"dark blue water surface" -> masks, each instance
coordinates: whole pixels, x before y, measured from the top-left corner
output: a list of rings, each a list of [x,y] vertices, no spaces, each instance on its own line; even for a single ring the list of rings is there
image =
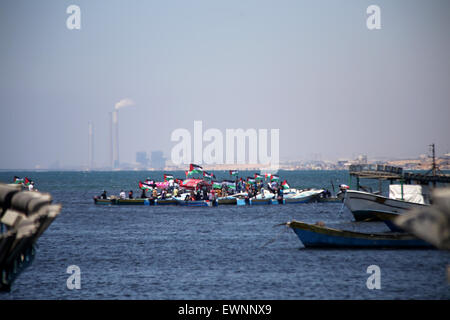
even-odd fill
[[[160,180],[163,172],[0,172],[0,181],[9,183],[14,175],[30,177],[35,181],[39,190],[51,193],[55,202],[64,205],[61,214],[39,240],[36,258],[31,266],[17,278],[10,293],[0,293],[0,299],[450,299],[450,287],[446,279],[446,265],[450,263],[449,254],[438,250],[349,250],[305,249],[293,231],[277,225],[294,219],[309,222],[324,221],[327,225],[356,230],[387,230],[382,223],[356,223],[346,209],[340,214],[342,203],[318,203],[297,205],[240,207],[230,206],[203,208],[168,206],[95,206],[92,197],[101,193],[104,187],[109,193],[117,194],[121,189],[138,191],[137,182],[149,176]],[[279,174],[293,186],[304,187],[326,187],[331,189],[331,184],[349,183],[348,173],[343,171],[286,171]],[[369,276],[366,272],[368,265],[378,265],[381,269],[381,290],[368,290],[365,284]],[[65,284],[69,275],[65,271],[70,264],[81,268],[81,290],[69,290]],[[177,172],[175,176],[183,177],[183,172]],[[375,190],[379,183],[372,182]]]

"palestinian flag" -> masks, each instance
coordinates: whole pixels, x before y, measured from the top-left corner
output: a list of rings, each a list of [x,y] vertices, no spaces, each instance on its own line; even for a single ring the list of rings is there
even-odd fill
[[[290,187],[285,179],[281,184],[281,185],[283,188],[284,189],[289,189]]]
[[[176,178],[175,181],[176,183],[181,185],[183,182],[183,180],[181,179]]]
[[[204,178],[207,179],[211,180],[216,177],[215,176],[215,175],[211,173],[211,174],[205,171],[203,173]]]
[[[192,172],[194,171],[195,173],[199,173],[203,172],[203,168],[200,166],[194,164],[190,164],[190,168],[189,171]]]
[[[187,176],[190,176],[196,173],[203,173],[203,168],[200,166],[194,164],[190,164],[190,168],[188,172],[187,170]]]
[[[263,176],[262,176],[259,174],[255,173],[254,176],[255,179],[258,180],[263,180]]]
[[[189,177],[195,174],[196,173],[202,173],[199,171],[191,170],[193,171],[188,171],[187,173],[187,177]]]
[[[215,189],[220,189],[222,188],[222,184],[218,182],[212,182],[212,188]]]
[[[147,183],[139,181],[139,188],[143,190],[148,190],[152,189],[151,185]]]
[[[185,171],[186,178],[189,174],[189,171]]]
[[[25,180],[20,178],[16,176],[15,178],[14,176],[14,184],[21,184],[25,183]]]
[[[257,181],[252,177],[247,177],[247,182],[251,183],[255,183]]]
[[[174,179],[173,175],[168,174],[164,174],[164,181],[167,181],[174,180]]]
[[[228,188],[232,189],[236,189],[236,185],[235,182],[227,180],[224,180],[222,183],[222,185],[226,185]]]
[[[31,180],[29,178],[25,177],[24,180],[24,184],[25,186],[29,186],[31,184]]]
[[[277,175],[271,175],[271,179],[269,180],[274,181],[279,181],[279,176]]]
[[[236,170],[230,170],[229,172],[231,176],[237,176],[238,175],[238,171]]]

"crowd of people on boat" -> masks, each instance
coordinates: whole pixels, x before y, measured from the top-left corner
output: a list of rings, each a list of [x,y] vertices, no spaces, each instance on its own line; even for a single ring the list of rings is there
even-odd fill
[[[143,199],[147,198],[154,199],[159,199],[176,198],[185,193],[184,200],[188,201],[209,200],[214,200],[221,197],[225,197],[240,194],[248,198],[253,198],[259,195],[264,198],[266,194],[266,190],[274,195],[279,199],[283,199],[283,188],[278,181],[265,182],[263,181],[246,181],[242,179],[237,179],[231,185],[225,182],[213,185],[211,184],[200,184],[193,188],[184,188],[175,180],[169,180],[167,188],[158,188],[156,184],[148,177],[144,183],[145,187],[141,187],[141,193],[139,198]],[[127,195],[126,191],[122,189],[119,194],[118,199],[135,199],[133,190],[130,190]],[[105,189],[98,198],[103,199],[109,199]]]
[[[17,176],[14,176],[13,181],[14,184],[18,184],[22,185],[23,188],[29,191],[38,191],[35,186],[35,182],[27,177],[21,178]]]
[[[246,181],[242,178],[236,178],[235,181],[225,180],[221,183],[211,181],[203,183],[199,183],[193,187],[187,187],[183,185],[183,181],[170,176],[165,183],[163,187],[148,177],[143,183],[139,182],[141,192],[140,196],[136,198],[145,199],[163,199],[179,198],[183,196],[182,200],[191,201],[208,200],[212,201],[219,198],[225,198],[229,196],[239,196],[250,199],[258,197],[263,198],[269,196],[282,201],[284,194],[284,190],[289,187],[286,180],[280,184],[278,179],[265,181],[261,179],[248,178]],[[120,199],[136,199],[132,189],[128,193],[124,190],[121,190],[118,197]],[[329,199],[332,195],[328,189],[324,189],[320,197]],[[102,199],[108,199],[105,189],[99,198]],[[339,185],[341,191],[348,187],[344,185]]]

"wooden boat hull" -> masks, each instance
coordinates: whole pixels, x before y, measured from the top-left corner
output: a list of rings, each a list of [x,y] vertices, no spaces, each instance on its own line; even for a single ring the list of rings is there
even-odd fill
[[[196,201],[188,200],[190,201],[181,200],[177,200],[178,205],[182,206],[197,207],[211,207],[217,204],[214,202],[207,200],[200,200]]]
[[[235,198],[226,198],[222,199],[218,199],[217,201],[219,205],[236,205],[237,203],[237,199]]]
[[[396,213],[384,212],[376,212],[374,213],[378,220],[383,221],[389,229],[393,232],[404,232],[404,230],[403,229],[399,227],[393,222],[395,218],[399,216],[401,214]]]
[[[124,199],[100,199],[94,198],[94,203],[100,205],[176,205],[178,204],[177,200],[171,199],[158,199],[154,200],[150,198]]]
[[[340,203],[344,200],[342,199],[337,197],[333,197],[325,198],[318,197],[317,200],[317,202],[322,203]]]
[[[347,190],[344,203],[352,213],[356,221],[379,221],[375,213],[380,212],[396,213],[399,214],[407,210],[414,208],[422,208],[427,206],[427,205],[392,199],[370,193],[352,190]]]
[[[316,196],[305,196],[307,197],[291,198],[285,198],[283,199],[285,204],[296,204],[309,203],[314,201],[315,197]]]
[[[155,200],[155,205],[178,205],[178,204],[177,200],[173,199],[167,199],[161,200],[163,199],[159,199]]]
[[[102,199],[94,198],[94,203],[98,205],[110,205],[112,204],[112,200],[110,199]]]
[[[148,205],[149,199],[116,199],[115,202],[115,204],[120,205]]]
[[[249,199],[249,204],[252,205],[268,205],[272,204],[272,199]]]
[[[432,245],[411,235],[404,233],[365,233],[350,231],[335,229],[296,221],[292,221],[287,224],[296,234],[305,247],[321,247],[344,248],[433,248]]]
[[[284,204],[300,204],[313,202],[315,198],[314,196],[304,196],[306,197],[290,198],[285,198],[281,201],[273,198],[259,199],[243,199],[231,198],[219,199],[214,202],[203,200],[199,201],[187,201],[176,199],[163,199],[165,200],[158,199],[154,200],[150,198],[142,199],[143,198],[129,199],[119,199],[115,198],[111,199],[104,199],[94,198],[94,203],[98,205],[175,205],[198,206],[234,205],[261,205]],[[204,203],[211,202],[211,205]],[[188,204],[184,203],[188,202]]]

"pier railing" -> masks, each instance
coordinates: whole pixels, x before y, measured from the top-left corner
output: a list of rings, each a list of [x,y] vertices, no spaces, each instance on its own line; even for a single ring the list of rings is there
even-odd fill
[[[403,168],[394,166],[375,164],[367,164],[365,165],[350,165],[349,169],[350,173],[363,172],[370,172],[387,173],[397,175],[402,175],[403,173]]]
[[[404,172],[403,168],[394,166],[375,164],[367,164],[363,165],[350,165],[349,170],[349,174],[358,178],[378,179],[393,180],[402,180],[407,183],[411,183],[411,180],[421,184],[434,183],[450,183],[450,175],[441,174],[437,175],[433,175],[420,173],[408,172]]]

